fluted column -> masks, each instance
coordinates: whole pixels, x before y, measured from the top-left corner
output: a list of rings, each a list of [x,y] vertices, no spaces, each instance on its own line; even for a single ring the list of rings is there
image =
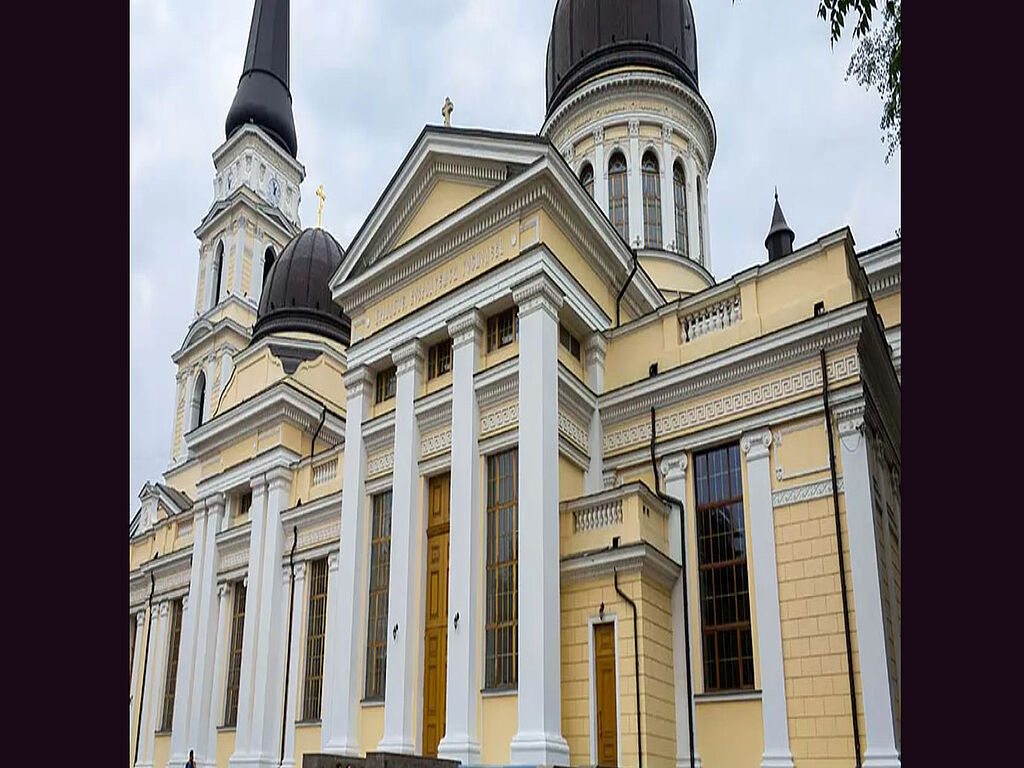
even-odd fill
[[[689,573],[688,551],[684,551],[681,531],[686,526],[685,514],[677,504],[670,504],[667,530],[670,558],[681,565],[680,573],[673,585],[671,599],[671,609],[675,705],[676,768],[690,768],[690,737],[691,723],[693,730],[693,768],[699,768],[702,764],[697,748],[695,705],[691,690],[687,690],[687,668],[686,640],[691,628],[690,617],[684,609],[684,582]],[[681,501],[686,500],[686,474],[688,459],[684,452],[664,458],[660,464],[660,471],[664,478],[666,493]],[[694,660],[701,651],[690,633],[690,681],[694,681]]]
[[[168,602],[164,600],[151,611],[151,622],[156,624],[155,631],[151,631],[150,643],[147,652],[148,658],[145,685],[145,698],[143,702],[142,725],[140,735],[141,745],[138,750],[139,757],[136,765],[140,768],[152,768],[153,752],[157,724],[156,719],[159,715],[159,705],[161,700],[166,662],[166,645]]]
[[[361,428],[369,413],[373,377],[365,365],[348,370],[345,376],[347,398],[340,548],[337,599],[331,599],[329,610],[337,612],[337,621],[332,624],[336,637],[326,639],[336,655],[330,719],[322,730],[322,749],[328,753],[355,756],[360,755],[360,735],[358,729],[358,714],[363,656],[362,640],[365,628],[363,575],[365,571],[366,543],[366,450]]]
[[[479,311],[471,310],[448,323],[453,346],[451,474],[450,495],[450,551],[461,555],[451,557],[449,563],[448,597],[449,623],[447,647],[446,729],[438,747],[438,757],[479,766],[481,759],[481,749],[478,732],[477,705],[480,687],[479,674],[478,634],[482,621],[481,595],[479,587],[482,570],[482,537],[480,501],[480,456],[478,439],[479,415],[474,376],[479,365],[484,321]],[[460,619],[457,626],[452,619],[457,613]]]
[[[595,146],[595,161],[594,165],[595,177],[595,201],[607,218],[609,214],[608,205],[608,193],[607,178],[608,172],[603,141],[603,127],[599,126],[593,129],[593,135]]]
[[[299,660],[301,653],[301,633],[306,562],[302,561],[294,564],[295,579],[291,605],[290,646],[290,654],[287,662],[289,666],[287,694],[284,722],[284,754],[280,768],[292,768],[294,764],[295,738],[295,724],[297,720],[300,671]],[[284,580],[286,587],[290,589],[291,572],[289,566],[284,567]]]
[[[603,488],[603,429],[599,410],[596,406],[591,416],[588,434],[589,465],[584,478],[584,493],[589,494],[600,492]],[[585,358],[587,369],[587,384],[590,390],[599,396],[604,390],[604,371],[607,343],[602,334],[594,333],[587,340],[585,346]]]
[[[668,124],[663,124],[662,129],[663,138],[662,151],[662,161],[660,169],[661,208],[662,218],[663,246],[667,250],[671,244],[677,251],[683,250],[676,243],[673,182],[673,152],[672,143],[673,127]]]
[[[414,400],[418,396],[423,372],[424,352],[421,344],[415,339],[394,351],[393,358],[397,368],[394,443],[393,489],[388,608],[389,625],[388,648],[386,661],[384,729],[378,750],[412,755],[416,744],[414,701],[421,689],[417,684],[417,664],[423,632],[423,614],[417,596],[421,586],[421,564],[425,530],[422,518],[422,495],[418,464],[420,443],[418,426],[414,409]]]
[[[214,645],[214,665],[210,688],[207,697],[209,716],[201,725],[205,730],[202,752],[206,757],[204,762],[197,760],[197,765],[201,768],[208,766],[212,768],[216,767],[217,727],[223,720],[225,672],[230,641],[231,603],[233,598],[227,584],[223,583],[217,585],[218,614],[216,639]]]
[[[513,297],[519,309],[520,336],[519,377],[519,437],[518,508],[519,521],[518,614],[518,730],[510,745],[512,764],[549,765],[569,765],[569,748],[561,733],[560,620],[558,397],[557,345],[558,341],[558,315],[563,299],[558,287],[543,273],[514,288]]]
[[[645,247],[644,239],[643,218],[643,204],[639,142],[639,120],[632,119],[628,121],[629,141],[628,191],[629,209],[629,244],[634,247]]]
[[[764,749],[760,768],[794,768],[789,740],[781,632],[773,504],[772,499],[769,448],[772,440],[771,429],[764,428],[742,435],[741,447],[746,456],[753,568],[758,634],[764,737]]]
[[[843,478],[853,594],[853,604],[865,731],[865,747],[863,763],[864,768],[900,768],[901,758],[896,746],[893,699],[891,691],[881,598],[877,545],[871,491],[869,445],[873,427],[865,421],[865,405],[861,403],[849,407],[836,409]]]

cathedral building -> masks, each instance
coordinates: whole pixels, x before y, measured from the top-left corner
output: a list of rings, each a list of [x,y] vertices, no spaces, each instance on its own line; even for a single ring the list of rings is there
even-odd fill
[[[214,159],[213,202],[198,228],[196,314],[173,358],[178,370],[168,469],[142,489],[130,530],[130,767],[182,766],[192,751],[201,768],[288,768],[439,759],[473,765],[752,768],[898,767],[901,741],[901,241],[858,250],[848,226],[799,241],[776,200],[765,202],[765,243],[750,243],[750,267],[732,275],[715,274],[708,178],[716,152],[716,123],[699,87],[696,34],[690,0],[556,0],[547,51],[546,116],[536,135],[453,127],[447,102],[442,125],[424,126],[346,249],[325,228],[302,228],[298,212],[304,178],[289,90],[289,2],[256,0],[241,79]]]

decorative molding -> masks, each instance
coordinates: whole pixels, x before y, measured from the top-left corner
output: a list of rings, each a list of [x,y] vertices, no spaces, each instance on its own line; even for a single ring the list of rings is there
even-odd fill
[[[425,359],[425,353],[422,343],[417,339],[413,339],[398,347],[392,352],[392,359],[397,369],[397,375],[401,375],[422,365]]]
[[[392,471],[394,464],[394,451],[390,450],[375,455],[367,459],[367,469],[366,478],[374,477],[388,473]]]
[[[518,423],[519,403],[516,399],[480,415],[480,436],[491,434],[514,426]]]
[[[479,310],[474,308],[454,318],[447,323],[448,331],[452,341],[453,347],[459,347],[474,341],[479,342],[485,328],[484,316]]]
[[[675,454],[664,457],[659,463],[659,469],[662,476],[669,482],[679,479],[685,480],[688,463],[688,458],[686,452],[680,452]]]
[[[770,429],[766,428],[762,428],[750,433],[744,434],[741,439],[741,449],[747,457],[748,462],[763,458],[767,459],[769,455],[769,450],[772,440],[772,434]]]
[[[742,319],[742,307],[740,293],[736,294],[685,314],[679,314],[681,342],[691,342],[703,336],[726,328],[739,323]]]
[[[497,403],[505,401],[511,398],[518,398],[518,358],[513,358],[493,367],[480,372],[475,376],[474,383],[479,409],[482,411]]]
[[[556,283],[546,274],[546,273],[542,273],[513,288],[512,297],[518,308],[520,319],[538,309],[543,309],[557,319],[558,311],[562,306],[564,299]]]
[[[664,554],[649,544],[639,543],[614,549],[607,549],[594,553],[583,553],[562,558],[560,562],[561,580],[562,584],[571,584],[598,579],[611,578],[613,570],[621,574],[639,572],[650,576],[664,587],[670,588],[678,578],[680,567]]]
[[[562,410],[559,410],[558,417],[558,427],[559,433],[563,435],[582,451],[585,455],[589,457],[589,430],[564,413]]]
[[[772,504],[775,509],[781,507],[824,497],[831,496],[832,492],[832,485],[831,478],[772,492]],[[839,492],[843,493],[845,489],[844,479],[840,476],[837,483]]]
[[[452,439],[452,432],[451,427],[425,436],[421,438],[420,452],[421,458],[426,458],[436,454],[450,450]]]
[[[358,396],[369,396],[372,391],[374,380],[374,376],[370,369],[365,365],[358,365],[347,370],[343,376],[343,380],[349,401]]]
[[[296,550],[307,550],[323,544],[339,540],[341,533],[341,521],[340,512],[330,518],[318,524],[299,528],[298,538],[296,546]]]
[[[621,497],[607,502],[595,504],[573,511],[573,533],[583,532],[608,527],[622,523],[623,519]]]
[[[339,456],[334,456],[313,466],[312,471],[312,486],[315,487],[334,480],[337,476],[339,460]]]

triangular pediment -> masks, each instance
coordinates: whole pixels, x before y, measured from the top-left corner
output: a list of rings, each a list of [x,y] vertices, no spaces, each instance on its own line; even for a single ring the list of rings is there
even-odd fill
[[[367,270],[396,248],[510,178],[543,155],[549,145],[545,138],[533,135],[426,126],[409,151],[350,245],[342,265],[332,283]]]

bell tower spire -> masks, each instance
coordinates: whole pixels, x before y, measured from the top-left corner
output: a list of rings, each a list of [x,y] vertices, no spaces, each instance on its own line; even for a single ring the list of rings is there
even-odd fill
[[[225,136],[229,138],[246,123],[254,123],[264,130],[295,159],[297,152],[297,142],[289,83],[290,35],[290,0],[256,0],[250,30],[244,63],[236,94],[226,119]]]

